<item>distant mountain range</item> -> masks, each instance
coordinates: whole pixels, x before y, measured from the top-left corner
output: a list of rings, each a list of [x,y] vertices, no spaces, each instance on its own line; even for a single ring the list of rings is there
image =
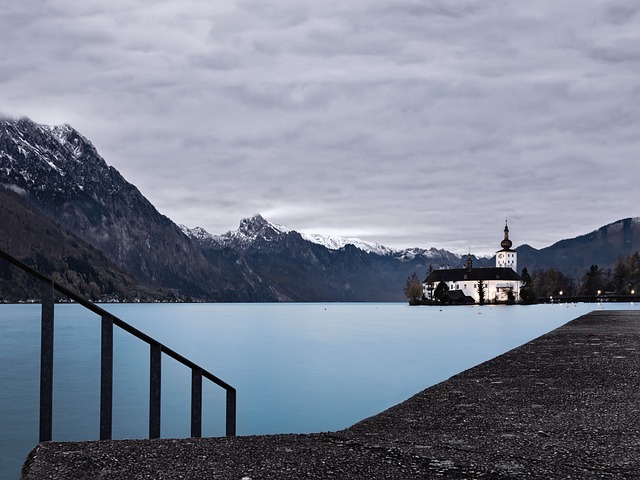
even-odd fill
[[[460,256],[445,250],[415,248],[399,250],[356,239],[304,234],[269,222],[259,215],[241,221],[238,230],[215,236],[200,228],[179,226],[157,211],[147,199],[100,156],[89,140],[68,125],[53,127],[39,125],[27,119],[1,119],[0,127],[0,248],[51,275],[92,299],[231,301],[402,301],[405,280],[413,271],[424,277],[430,265],[437,269],[441,265],[460,266],[464,260]],[[640,218],[619,220],[589,234],[538,250],[526,245],[519,247],[519,267],[528,267],[529,271],[553,267],[577,278],[593,263],[608,268],[620,257],[640,250]],[[21,298],[20,288],[26,288],[24,282],[12,282],[11,270],[0,264],[0,300]],[[494,259],[475,259],[475,265],[493,265]]]

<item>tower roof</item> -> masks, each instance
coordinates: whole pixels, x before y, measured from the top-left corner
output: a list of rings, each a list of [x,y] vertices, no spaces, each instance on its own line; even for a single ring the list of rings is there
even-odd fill
[[[502,250],[511,250],[511,248],[513,244],[512,242],[509,238],[509,230],[507,222],[505,221],[504,235],[504,239],[502,240],[500,244],[502,248]]]

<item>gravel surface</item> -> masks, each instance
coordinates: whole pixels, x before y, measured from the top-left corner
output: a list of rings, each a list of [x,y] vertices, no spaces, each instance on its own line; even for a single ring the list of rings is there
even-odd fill
[[[640,311],[595,311],[520,347],[421,392],[406,401],[343,431],[305,435],[248,436],[228,438],[139,440],[41,443],[29,454],[23,469],[23,480],[60,479],[297,479],[393,479],[416,478],[460,479],[499,479],[516,478],[541,479],[640,478],[640,417],[636,411],[640,401]]]

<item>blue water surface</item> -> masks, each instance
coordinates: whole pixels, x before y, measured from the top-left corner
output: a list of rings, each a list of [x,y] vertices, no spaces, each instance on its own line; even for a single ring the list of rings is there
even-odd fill
[[[110,304],[103,307],[236,387],[238,435],[337,431],[400,402],[419,391],[526,342],[594,309],[639,309],[638,304],[563,304],[530,306],[412,307],[398,303],[312,304],[288,303],[280,304]],[[0,305],[0,480],[18,478],[23,460],[38,441],[38,421],[40,305]],[[55,306],[54,414],[53,441],[98,439],[99,422],[100,318],[76,304]],[[148,435],[149,347],[117,327],[114,333],[114,438],[144,438]],[[188,437],[190,430],[190,370],[169,358],[162,358],[162,437]],[[224,390],[204,380],[203,436],[224,435]]]

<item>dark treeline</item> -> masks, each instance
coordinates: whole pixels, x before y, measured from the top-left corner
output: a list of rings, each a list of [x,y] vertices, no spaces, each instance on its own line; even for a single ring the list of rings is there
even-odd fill
[[[640,294],[640,253],[636,252],[624,258],[619,259],[611,269],[605,269],[593,264],[578,281],[571,278],[554,268],[536,271],[530,274],[525,267],[522,272],[523,286],[521,290],[521,300],[525,303],[535,303],[539,300],[552,298],[580,296],[595,296],[599,294],[622,295]]]

